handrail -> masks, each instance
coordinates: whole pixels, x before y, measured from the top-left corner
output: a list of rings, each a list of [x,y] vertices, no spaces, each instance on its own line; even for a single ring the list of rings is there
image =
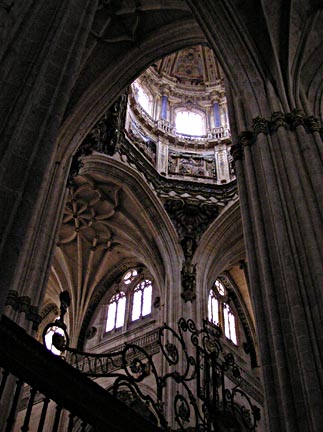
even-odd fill
[[[94,427],[96,432],[117,431],[125,431],[129,430],[141,432],[162,431],[158,427],[150,423],[130,408],[112,396],[104,389],[60,358],[54,355],[16,324],[3,315],[0,321],[0,367],[41,393],[47,398],[52,400],[59,406],[67,410]]]

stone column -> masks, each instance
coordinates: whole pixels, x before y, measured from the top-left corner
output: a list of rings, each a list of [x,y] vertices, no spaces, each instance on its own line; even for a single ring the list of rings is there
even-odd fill
[[[239,143],[233,146],[232,151],[236,169],[250,278],[250,284],[256,320],[265,390],[269,431],[323,431],[323,338],[322,334],[323,314],[323,293],[322,289],[323,271],[323,244],[322,239],[323,217],[323,148],[318,123],[313,117],[305,118],[299,110],[288,113],[275,112],[269,120],[258,117],[253,120],[252,130],[241,134]]]
[[[14,286],[18,291],[25,277],[24,273],[28,265],[28,261],[35,252],[32,247],[35,238],[42,236],[39,221],[41,217],[40,203],[46,199],[50,201],[47,188],[40,186],[46,184],[44,180],[61,167],[55,167],[55,142],[77,74],[97,6],[98,0],[49,0],[45,2],[26,1],[24,5],[24,20],[20,22],[17,16],[19,29],[7,34],[5,50],[0,59],[1,102],[0,107],[2,121],[1,126],[0,201],[1,212],[0,217],[0,265],[1,269],[0,292],[0,314],[1,314],[9,292]],[[34,292],[40,289],[34,281],[28,280],[28,284]],[[53,244],[54,238],[49,240]]]
[[[166,120],[167,120],[167,111],[168,99],[167,95],[163,95],[161,99],[161,119]]]
[[[165,175],[168,173],[168,145],[164,143],[160,137],[158,137],[157,146],[157,170],[160,174]]]
[[[217,181],[221,183],[225,183],[230,181],[230,173],[228,159],[228,153],[226,144],[219,144],[215,146],[214,151],[216,167]]]
[[[322,65],[321,61],[323,33],[321,25],[323,10],[317,3],[300,0],[295,8],[284,9],[281,1],[274,4],[267,0],[260,2],[207,2],[203,0],[186,0],[222,64],[231,97],[230,104],[230,126],[235,137],[238,130],[250,130],[241,134],[239,144],[233,146],[250,278],[250,289],[256,321],[265,391],[268,429],[273,432],[314,432],[323,430],[323,347],[322,334],[323,226],[323,147],[317,122],[311,115],[321,113],[317,106],[322,103]],[[307,118],[293,108],[301,108],[306,112]]]
[[[213,106],[214,120],[214,127],[217,128],[221,126],[221,120],[220,115],[219,104],[218,102],[214,102]]]

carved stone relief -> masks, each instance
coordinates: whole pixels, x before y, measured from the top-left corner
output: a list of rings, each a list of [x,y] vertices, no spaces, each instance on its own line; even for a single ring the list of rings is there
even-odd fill
[[[213,179],[216,179],[216,175],[215,162],[213,156],[202,156],[184,153],[177,153],[169,151],[168,168],[168,174],[175,174],[185,176],[197,177],[201,177]]]
[[[185,258],[181,272],[182,278],[182,288],[183,290],[181,295],[185,302],[194,300],[196,296],[196,265],[192,263],[193,256],[198,245],[201,237],[209,225],[218,216],[218,207],[215,205],[204,204],[182,200],[167,200],[164,205],[175,227],[179,237],[179,240],[183,250]]]

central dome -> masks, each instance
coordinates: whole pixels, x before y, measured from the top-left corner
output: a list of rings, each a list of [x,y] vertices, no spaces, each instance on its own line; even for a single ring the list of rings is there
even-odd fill
[[[131,142],[140,148],[149,161],[155,166],[160,174],[173,179],[194,181],[219,184],[227,183],[234,179],[230,164],[230,154],[231,136],[229,126],[223,74],[222,70],[211,49],[204,45],[199,45],[186,48],[163,58],[157,61],[135,80],[130,89],[126,126],[126,131]]]
[[[152,66],[158,74],[174,83],[186,86],[200,86],[205,89],[223,82],[223,73],[221,68],[214,55],[212,50],[206,46],[199,45],[184,49],[166,57],[161,59]]]

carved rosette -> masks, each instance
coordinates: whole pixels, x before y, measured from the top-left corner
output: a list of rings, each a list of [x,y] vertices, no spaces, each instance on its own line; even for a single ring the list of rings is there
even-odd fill
[[[99,188],[92,182],[88,181],[85,177],[79,176],[76,183],[70,189],[64,212],[61,230],[60,229],[58,246],[72,242],[79,236],[92,246],[92,251],[101,246],[107,250],[111,245],[113,234],[111,229],[107,221],[115,214],[118,203],[118,196],[119,188],[114,186],[111,187],[107,186]]]

